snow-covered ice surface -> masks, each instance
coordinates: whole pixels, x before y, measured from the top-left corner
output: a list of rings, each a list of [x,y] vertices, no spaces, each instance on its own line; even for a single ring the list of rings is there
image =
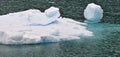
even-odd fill
[[[93,3],[90,3],[90,5],[89,3],[84,11],[84,17],[88,20],[85,20],[85,22],[90,23],[96,23],[100,22],[103,16],[103,10],[100,5],[97,5]]]
[[[86,29],[86,26],[87,24],[79,22],[73,20],[68,18],[64,18],[60,17],[59,9],[57,8],[51,7],[53,8],[48,9],[44,12],[38,11],[40,10],[32,9],[20,12],[12,13],[5,15],[1,15],[0,18],[0,43],[3,44],[33,44],[37,43],[52,42],[67,41],[67,40],[80,39],[81,37],[88,36],[93,36],[92,32]]]

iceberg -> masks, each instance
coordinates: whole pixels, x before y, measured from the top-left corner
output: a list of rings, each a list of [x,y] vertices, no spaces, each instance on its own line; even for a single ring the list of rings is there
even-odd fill
[[[89,3],[84,11],[84,16],[87,20],[84,21],[87,23],[96,23],[100,22],[101,18],[102,20],[103,14],[103,9],[101,8],[102,7],[93,3],[90,3],[90,5]]]
[[[51,7],[48,9],[44,11],[46,12],[41,12],[41,11],[36,9],[32,9],[24,11],[12,13],[5,15],[1,15],[0,18],[0,43],[3,44],[31,44],[40,43],[53,42],[68,41],[66,40],[80,39],[81,37],[92,36],[93,36],[93,33],[91,31],[87,30],[86,23],[82,23],[82,22],[75,21],[69,18],[62,18],[60,15],[59,9],[55,7]]]

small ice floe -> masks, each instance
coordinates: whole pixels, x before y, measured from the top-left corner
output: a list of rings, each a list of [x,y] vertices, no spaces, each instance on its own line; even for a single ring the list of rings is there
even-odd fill
[[[90,5],[89,3],[84,11],[84,16],[87,20],[84,21],[87,23],[96,23],[100,22],[103,16],[103,9],[101,8],[102,7],[93,3],[90,3]]]

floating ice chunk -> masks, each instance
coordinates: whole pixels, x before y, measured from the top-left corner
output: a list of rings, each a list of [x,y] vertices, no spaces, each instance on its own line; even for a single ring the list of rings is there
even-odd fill
[[[67,41],[67,40],[80,39],[80,37],[87,36],[93,36],[93,33],[91,31],[87,30],[86,25],[87,24],[76,21],[73,20],[68,18],[59,18],[60,16],[59,9],[54,7],[52,7],[48,9],[43,13],[38,10],[28,10],[20,12],[14,13],[9,14],[0,16],[0,44],[33,44],[37,43],[52,42]],[[33,24],[31,25],[26,25],[28,24]],[[47,25],[50,24],[52,25]],[[36,25],[38,26],[35,26]],[[43,26],[44,25],[46,26]]]
[[[87,20],[84,22],[91,23],[96,23],[100,22],[101,18],[102,20],[103,14],[103,9],[101,8],[102,7],[93,3],[90,3],[90,5],[89,3],[84,11],[84,16]]]
[[[44,12],[47,17],[51,18],[52,17],[56,18],[60,17],[60,15],[59,8],[53,7],[48,8],[50,9],[45,10],[45,12]]]

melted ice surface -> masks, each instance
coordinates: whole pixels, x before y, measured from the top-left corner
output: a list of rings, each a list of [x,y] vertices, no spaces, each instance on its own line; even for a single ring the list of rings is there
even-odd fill
[[[3,44],[31,44],[36,43],[53,42],[65,41],[67,40],[80,39],[80,37],[87,36],[92,36],[92,32],[88,31],[86,28],[86,24],[84,23],[78,22],[68,18],[61,18],[63,17],[58,18],[60,14],[57,11],[59,9],[56,9],[56,13],[54,11],[53,13],[53,14],[49,12],[49,11],[46,13],[44,13],[40,11],[35,9],[30,9],[32,10],[21,11],[23,12],[12,13],[5,15],[0,16],[0,43]],[[54,15],[54,13],[58,15],[56,15],[57,17],[54,16],[54,17],[49,18],[50,14]],[[48,16],[47,16],[46,14],[48,14],[49,15]]]

